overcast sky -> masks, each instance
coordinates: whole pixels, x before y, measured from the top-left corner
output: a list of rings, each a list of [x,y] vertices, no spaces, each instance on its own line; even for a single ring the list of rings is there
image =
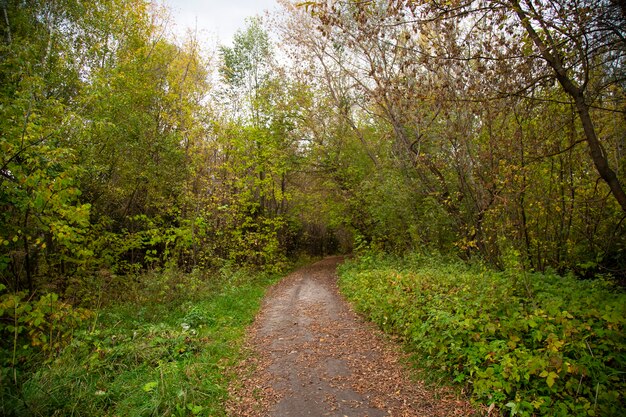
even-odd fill
[[[174,32],[182,36],[188,28],[194,29],[196,25],[196,18],[199,38],[209,37],[208,43],[213,44],[219,40],[219,44],[230,45],[235,32],[245,26],[245,18],[259,14],[263,16],[264,10],[272,10],[277,7],[276,0],[161,0],[170,11],[175,22]]]

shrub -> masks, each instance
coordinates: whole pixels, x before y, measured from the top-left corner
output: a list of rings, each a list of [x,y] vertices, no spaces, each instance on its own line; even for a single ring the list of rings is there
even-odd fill
[[[74,308],[69,304],[60,300],[56,293],[48,293],[35,300],[28,298],[24,292],[12,293],[1,293],[6,288],[0,283],[0,415],[14,415],[4,406],[11,403],[10,409],[21,406],[22,387],[37,366],[51,365],[74,340],[75,331],[85,324],[93,315],[92,311],[81,308]]]
[[[342,289],[359,310],[386,331],[401,336],[421,367],[446,372],[454,382],[468,385],[475,401],[510,410],[511,415],[573,416],[612,416],[625,415],[624,403],[626,360],[623,330],[626,322],[626,295],[604,280],[584,281],[549,273],[496,272],[459,263],[415,257],[403,262],[386,259],[373,260],[370,255],[364,262],[347,263],[340,271]]]

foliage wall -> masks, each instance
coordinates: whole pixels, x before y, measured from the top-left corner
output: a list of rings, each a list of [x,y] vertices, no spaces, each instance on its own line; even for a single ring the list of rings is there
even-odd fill
[[[177,41],[167,29],[167,12],[144,0],[54,1],[2,1],[2,41],[0,45],[0,121],[2,165],[0,169],[0,281],[10,289],[34,291],[45,288],[81,298],[96,287],[105,288],[121,277],[167,265],[190,270],[197,267],[213,267],[227,261],[280,268],[288,251],[295,251],[301,221],[289,215],[292,184],[288,181],[299,159],[293,132],[297,108],[292,102],[306,98],[287,94],[293,83],[277,75],[271,77],[272,48],[258,20],[251,20],[248,29],[239,33],[232,51],[227,48],[210,60],[194,35]],[[223,69],[222,83],[215,81],[217,70]]]
[[[0,85],[2,165],[0,171],[0,279],[9,289],[50,289],[82,298],[75,288],[112,285],[115,280],[168,265],[190,270],[231,262],[279,268],[290,255],[302,250],[320,254],[367,246],[392,251],[434,249],[468,258],[478,256],[498,267],[571,270],[587,277],[599,272],[623,277],[625,266],[624,139],[624,12],[615,1],[503,2],[332,1],[289,4],[265,26],[260,18],[249,19],[229,47],[220,47],[210,59],[195,35],[177,41],[168,30],[166,12],[143,0],[45,1],[3,1]]]

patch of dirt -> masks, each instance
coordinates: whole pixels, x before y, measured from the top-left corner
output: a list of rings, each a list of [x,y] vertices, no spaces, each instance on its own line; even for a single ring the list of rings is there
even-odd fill
[[[402,366],[400,349],[387,339],[374,327],[357,316],[338,292],[335,269],[343,258],[332,257],[296,271],[271,288],[266,296],[261,310],[249,332],[246,345],[253,353],[237,368],[238,380],[230,389],[230,398],[227,409],[230,416],[270,416],[274,417],[327,416],[371,417],[388,416],[467,416],[476,414],[468,402],[457,398],[445,389],[426,389],[423,384],[411,380],[406,369]]]

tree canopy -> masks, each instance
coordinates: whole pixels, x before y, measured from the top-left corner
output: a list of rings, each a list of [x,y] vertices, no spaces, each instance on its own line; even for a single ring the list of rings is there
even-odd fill
[[[0,267],[2,282],[14,289],[50,286],[66,291],[74,280],[90,280],[96,270],[123,275],[170,264],[188,268],[215,266],[224,259],[261,265],[281,264],[288,255],[305,249],[349,251],[356,244],[394,251],[429,249],[484,259],[495,266],[522,265],[526,268],[624,275],[624,256],[624,11],[618,2],[603,0],[582,2],[476,1],[432,2],[342,1],[287,4],[272,22],[273,38],[261,18],[251,18],[235,36],[232,47],[220,47],[218,56],[210,61],[195,39],[175,40],[167,37],[161,10],[144,1],[44,2],[3,2],[1,63],[2,95],[2,225]],[[279,60],[275,40],[281,38]]]

